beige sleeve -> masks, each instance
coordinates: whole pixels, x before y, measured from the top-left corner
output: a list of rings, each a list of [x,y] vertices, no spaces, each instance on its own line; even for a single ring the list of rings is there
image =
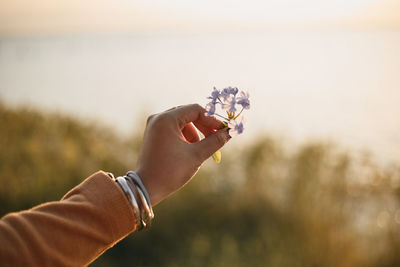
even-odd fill
[[[87,265],[135,229],[134,214],[124,194],[120,188],[106,173],[99,171],[88,178],[70,191],[59,201],[46,203],[25,211],[7,214],[0,221],[0,266],[80,266]]]

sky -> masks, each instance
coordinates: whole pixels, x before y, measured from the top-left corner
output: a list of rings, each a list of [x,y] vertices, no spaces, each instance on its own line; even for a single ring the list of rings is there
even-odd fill
[[[206,0],[200,1],[168,0],[112,0],[60,0],[0,0],[0,98],[7,103],[26,104],[41,108],[102,120],[122,132],[129,133],[142,117],[143,111],[157,112],[185,103],[201,102],[213,87],[237,86],[250,91],[253,106],[247,117],[245,138],[254,138],[258,131],[288,136],[301,142],[317,138],[337,140],[347,146],[366,148],[386,159],[400,158],[400,108],[398,104],[400,80],[400,0],[258,0],[236,1]],[[111,109],[104,109],[110,101],[114,104]]]
[[[355,28],[360,29],[400,29],[400,0],[337,0],[333,1],[321,0],[253,0],[244,1],[226,0],[210,0],[196,1],[174,0],[169,1],[157,0],[142,1],[116,0],[112,1],[98,0],[63,0],[59,1],[49,0],[0,0],[0,35],[69,34],[91,32],[134,32],[215,31],[266,30],[322,28],[343,29]]]

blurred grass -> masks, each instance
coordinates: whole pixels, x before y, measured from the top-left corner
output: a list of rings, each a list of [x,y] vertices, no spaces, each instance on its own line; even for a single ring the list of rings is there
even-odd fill
[[[344,151],[335,145],[317,142],[304,144],[293,152],[287,151],[281,141],[263,135],[251,144],[244,147],[229,147],[220,165],[208,161],[191,183],[155,208],[156,217],[150,230],[132,234],[94,262],[93,266],[314,266],[400,266],[400,168],[398,164],[378,165],[365,155],[357,155]],[[56,200],[90,174],[100,169],[119,174],[134,168],[141,140],[141,127],[128,138],[123,138],[107,127],[58,114],[43,113],[32,109],[8,107],[0,103],[0,214],[29,208],[42,202]]]

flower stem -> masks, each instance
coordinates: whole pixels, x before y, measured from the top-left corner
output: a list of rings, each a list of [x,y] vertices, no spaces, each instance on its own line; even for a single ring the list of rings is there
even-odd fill
[[[218,116],[224,119],[229,121],[229,119],[222,116],[216,113],[214,115]]]
[[[239,117],[242,112],[244,109],[243,107],[240,112],[237,114],[239,115],[237,115],[233,118],[234,120]]]

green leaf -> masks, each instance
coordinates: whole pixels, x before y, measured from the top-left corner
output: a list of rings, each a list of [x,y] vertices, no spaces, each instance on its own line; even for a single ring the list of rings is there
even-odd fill
[[[220,150],[216,151],[212,156],[212,157],[216,163],[220,163],[221,161],[222,155]]]

